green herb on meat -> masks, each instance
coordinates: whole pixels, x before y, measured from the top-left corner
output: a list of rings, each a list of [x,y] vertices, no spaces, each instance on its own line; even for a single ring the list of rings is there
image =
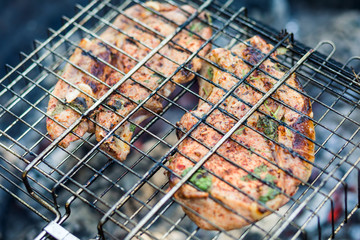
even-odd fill
[[[268,103],[267,99],[264,103],[265,108],[267,109],[270,114],[272,112],[268,105],[266,104]]]
[[[254,173],[261,175],[259,174],[267,171],[267,166],[265,164],[261,164],[261,165],[257,167],[254,169]]]
[[[158,84],[161,84],[165,79],[166,78],[160,77],[157,81]]]
[[[193,36],[194,34],[194,32],[198,32],[202,30],[205,26],[202,22],[197,22],[195,23],[190,26],[190,31],[192,32],[189,32],[189,36]]]
[[[255,148],[254,147],[250,147],[248,150],[250,154],[253,154],[255,152]]]
[[[156,73],[155,73],[150,76],[152,77],[158,77],[159,79],[155,81],[159,84],[160,84],[166,79],[164,77]]]
[[[210,66],[207,70],[207,75],[209,76],[209,80],[211,80],[213,77],[213,68],[211,67]]]
[[[212,182],[212,176],[206,171],[202,169],[198,169],[190,178],[189,181],[199,188],[199,189],[203,191],[207,191],[211,188]],[[191,167],[184,170],[181,175],[182,177],[186,175],[192,168],[193,167]]]
[[[209,94],[206,90],[207,89],[203,88],[202,89],[205,95],[206,98],[207,96],[208,98]]]
[[[162,76],[155,72],[150,76],[153,77],[160,77]]]
[[[239,135],[243,134],[243,132],[245,128],[245,126],[244,126],[240,128],[234,132],[235,135]]]
[[[68,108],[68,107],[63,104],[59,102],[58,102],[54,109],[53,110],[50,114],[51,117],[55,117],[54,116],[59,114]]]
[[[191,31],[199,31],[203,29],[205,27],[203,23],[201,22],[197,22],[193,24],[190,28]]]
[[[275,179],[276,179],[276,176],[272,175],[268,173],[269,174],[266,174],[265,178],[263,180],[268,183],[271,184],[273,184]]]
[[[282,106],[278,106],[278,107],[274,113],[272,113],[274,118],[277,119],[279,119],[278,116],[279,111],[281,107]]]
[[[241,76],[239,77],[244,77],[248,72],[249,71],[245,69],[241,69]]]
[[[255,76],[254,75],[250,75],[250,77],[248,78],[250,82],[254,82],[262,80],[261,79],[262,75],[259,74]]]
[[[288,70],[285,66],[278,63],[277,63],[273,65],[273,69],[278,70],[276,71],[286,72]]]
[[[257,128],[261,129],[265,135],[274,140],[277,140],[277,133],[278,123],[275,121],[265,116],[260,116],[257,122]]]
[[[181,176],[183,177],[193,168],[191,167],[190,167],[186,169],[182,172]]]
[[[208,13],[206,13],[208,23],[212,24],[212,19],[210,14]]]
[[[287,53],[288,49],[283,47],[280,47],[276,49],[276,53],[279,55],[285,55]]]
[[[278,114],[281,107],[282,106],[278,106],[278,107],[275,112],[272,111],[267,104],[267,100],[266,102],[265,100],[264,105],[271,115],[276,119],[278,119],[277,114]]]
[[[292,134],[292,132],[287,128],[285,128],[287,136],[288,134],[289,136],[289,138]]]
[[[242,181],[246,181],[246,182],[250,180],[248,177],[248,175],[244,176],[239,179]]]
[[[259,197],[259,201],[265,204],[268,201],[274,199],[279,193],[280,195],[280,191],[278,189],[270,188],[269,188],[268,192],[266,194]]]
[[[175,157],[176,156],[171,156],[168,158],[168,162],[171,163]]]
[[[130,126],[130,131],[133,132],[135,131],[136,127],[136,125],[132,124]]]
[[[73,108],[75,108],[82,113],[84,113],[88,108],[85,98],[80,97],[76,97],[74,100],[69,103],[69,107],[70,106]]]
[[[158,77],[159,79],[158,78],[156,82],[159,84],[160,84],[166,79],[160,75],[156,73],[155,73],[150,76],[152,77]]]
[[[261,173],[266,172],[267,170],[267,166],[263,164],[259,166],[254,169],[253,174],[254,175],[249,174],[241,178],[241,180],[245,181],[256,180],[258,179],[256,178],[260,178]]]

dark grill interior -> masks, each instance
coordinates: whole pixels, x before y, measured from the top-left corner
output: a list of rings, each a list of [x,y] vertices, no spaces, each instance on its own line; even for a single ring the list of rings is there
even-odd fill
[[[0,81],[0,182],[1,194],[9,194],[32,212],[41,223],[33,236],[39,239],[51,236],[60,240],[51,230],[50,222],[59,224],[79,238],[130,239],[134,237],[141,239],[205,239],[314,238],[334,237],[351,217],[357,214],[360,198],[358,168],[360,151],[359,120],[360,83],[357,69],[351,68],[359,63],[360,58],[354,57],[342,64],[331,59],[335,47],[329,42],[322,42],[312,49],[294,41],[291,33],[276,31],[248,17],[246,8],[234,8],[234,1],[220,2],[214,0],[190,2],[199,11],[178,28],[177,32],[188,26],[202,10],[211,13],[213,36],[195,52],[169,77],[128,115],[122,121],[120,125],[129,119],[137,109],[145,108],[144,104],[152,96],[160,96],[164,101],[164,109],[136,127],[135,133],[131,141],[131,152],[124,162],[120,162],[100,149],[93,134],[87,134],[68,148],[57,146],[61,139],[51,140],[46,132],[46,110],[50,95],[66,64],[71,64],[68,60],[82,38],[97,39],[106,28],[111,27],[115,17],[134,4],[140,4],[147,8],[142,1],[137,0],[121,2],[108,0],[104,1],[92,1],[84,7],[79,5],[77,15],[67,20],[60,29],[51,31],[49,38],[43,42],[37,42],[36,50],[25,56],[17,67],[9,67],[8,72]],[[177,186],[168,191],[169,185],[165,172],[172,171],[168,167],[168,157],[174,154],[182,140],[192,132],[187,132],[179,141],[175,131],[183,131],[175,125],[185,113],[195,108],[200,97],[196,79],[184,85],[176,83],[176,90],[167,98],[158,92],[178,72],[184,69],[191,71],[187,65],[208,42],[215,48],[222,47],[229,48],[255,35],[259,35],[275,47],[273,52],[280,48],[291,46],[285,55],[279,57],[278,62],[287,68],[287,76],[296,72],[305,91],[300,93],[311,99],[314,115],[313,120],[316,132],[315,153],[312,175],[307,183],[303,184],[287,204],[264,219],[239,230],[229,231],[208,231],[198,228],[183,212],[179,203],[172,196]],[[102,98],[86,112],[90,112],[100,106],[105,106],[104,99],[111,94],[165,44],[172,41],[174,35],[161,38],[163,42],[143,59]],[[195,165],[194,171],[199,168],[207,159],[248,117],[244,116],[220,141],[210,152]],[[252,107],[249,114],[258,110],[259,106],[281,85],[286,84],[284,77]],[[169,4],[182,5],[188,2],[168,0]],[[239,79],[239,83],[224,95],[233,96],[232,91],[243,82]],[[182,184],[190,178],[190,173],[181,179]],[[65,132],[73,131],[80,119]],[[331,215],[321,214],[327,209]],[[197,77],[207,80],[196,72]],[[252,71],[257,70],[259,65],[253,67]],[[262,61],[271,57],[269,53]]]

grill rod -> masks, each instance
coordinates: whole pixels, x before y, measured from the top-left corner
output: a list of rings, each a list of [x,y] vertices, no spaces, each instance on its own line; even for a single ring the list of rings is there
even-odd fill
[[[317,49],[318,45],[315,49],[311,49],[277,82],[241,119],[217,142],[213,148],[209,150],[207,154],[195,164],[191,170],[167,193],[151,210],[132,230],[127,236],[124,240],[131,240],[136,234],[150,219],[172,196],[192,175],[198,170],[213,153],[215,153],[218,148],[238,129],[266,100],[269,96],[275,92],[287,79],[292,73],[296,71],[307,58]],[[214,105],[212,111],[216,106],[221,104],[222,101],[236,89],[237,85],[234,85],[229,91],[228,93],[224,95],[222,99],[215,105]]]
[[[22,175],[23,180],[26,188],[30,195],[36,199],[37,200],[45,207],[56,215],[55,221],[59,220],[61,216],[60,212],[55,208],[40,197],[33,191],[29,183],[27,176],[29,170],[36,164],[40,161],[43,156],[45,156],[45,152],[44,154],[41,154],[30,163],[25,169]],[[90,3],[81,11],[74,16],[71,21],[66,24],[65,24],[57,31],[53,35],[54,37],[60,33],[74,22],[82,15],[98,2],[95,0]],[[49,38],[44,42],[21,62],[17,65],[20,66],[30,59],[35,55],[49,43],[53,38]],[[7,74],[0,80],[0,83],[4,81],[6,79],[14,72],[19,68],[15,67]],[[47,153],[58,143],[55,141],[47,147],[46,152]]]
[[[123,83],[127,80],[141,67],[162,48],[177,34],[182,30],[189,24],[198,16],[199,12],[210,4],[214,0],[209,0],[203,4],[201,8],[189,17],[185,23],[176,28],[175,32],[162,40],[160,44],[156,47],[124,76],[122,79],[113,86],[84,113],[83,116],[87,115],[94,110],[108,97]],[[22,178],[28,192],[37,199],[38,199],[41,204],[48,208],[54,209],[57,213],[56,222],[61,218],[60,213],[54,208],[40,197],[36,195],[32,188],[28,179],[28,175],[31,169],[36,165],[41,162],[42,158],[47,154],[68,134],[79,124],[82,119],[83,118],[79,118],[69,127],[55,140],[33,160],[25,169],[22,175]],[[156,88],[142,103],[138,104],[136,108],[123,119],[117,126],[119,126],[124,122],[144,104],[157,90]],[[117,128],[112,129],[102,140],[95,145],[92,149],[83,159],[86,159],[87,156],[93,152],[93,150],[100,146],[102,142],[106,140]],[[159,85],[158,89],[162,87],[167,81],[165,81]],[[90,6],[88,8],[84,8],[81,12],[85,12]],[[61,179],[65,179],[69,172]],[[61,181],[60,181],[55,185],[57,186]],[[40,234],[43,235],[44,231]]]
[[[103,233],[102,226],[106,221],[109,216],[114,212],[119,204],[125,200],[122,197],[104,216],[100,221],[98,227],[100,236],[104,237]],[[224,27],[220,29],[209,38],[203,45],[204,47],[209,42],[226,26],[233,22],[233,21],[240,13],[244,12],[246,8],[241,8],[225,23]],[[203,11],[201,7],[205,8],[213,1],[209,0],[201,6],[198,11],[193,14],[197,14],[199,11]],[[197,52],[193,53],[188,59],[185,63],[190,59],[191,59],[203,48],[201,47],[199,48]],[[180,140],[179,142],[172,147],[169,151],[170,152],[182,141]],[[190,130],[189,132],[184,135],[182,139],[183,139],[192,131]],[[136,186],[133,187],[133,188],[128,191],[128,192],[132,192]],[[141,181],[143,181],[143,179],[148,177],[146,174],[142,179]],[[200,122],[197,123],[192,129],[196,127]],[[277,46],[279,46],[282,42],[282,41],[280,41]],[[156,167],[156,165],[151,171],[153,172]],[[250,75],[252,71],[247,74]],[[216,105],[212,108],[215,109]],[[287,38],[284,38],[283,41],[285,40]],[[167,155],[169,154],[165,154],[165,156]],[[125,196],[127,195],[129,194],[125,194]],[[206,5],[206,6],[203,5],[207,4]],[[273,48],[276,49],[276,48],[277,47]],[[257,64],[260,65],[260,64],[261,63]],[[231,92],[228,93],[231,94]]]
[[[198,11],[188,18],[185,23],[176,28],[175,32],[167,37],[156,47],[133,68],[118,82],[112,87],[87,110],[83,115],[85,116],[94,110],[112,94],[122,84],[127,80],[141,67],[162,48],[177,34],[186,26],[193,20],[198,16]],[[42,158],[48,153],[68,134],[81,122],[82,118],[79,118],[70,126],[55,140],[43,151],[26,167],[23,173],[22,177],[25,185],[30,194],[33,191],[28,180],[28,175],[30,170],[41,161]],[[119,126],[125,121],[145,103],[147,99],[153,95],[156,90],[151,94],[130,113],[117,125]],[[116,129],[115,128],[106,135],[93,149],[101,145],[102,142],[106,140]],[[214,0],[208,0],[206,6],[207,6]],[[157,88],[161,88],[165,84],[165,80],[164,82]]]
[[[303,66],[309,67],[305,65],[308,65],[305,63]],[[320,192],[321,194],[321,189],[319,190]],[[330,195],[329,198],[331,201]],[[326,61],[325,64],[327,64]],[[321,168],[320,168],[321,170],[323,169]],[[323,171],[320,172],[323,173]],[[346,158],[345,161],[347,160]],[[332,152],[331,154],[333,154]],[[332,177],[334,177],[333,175]],[[323,62],[323,64],[324,64],[324,63]],[[329,86],[329,85],[328,84],[328,86]],[[316,99],[316,98],[315,97],[315,99]],[[331,107],[332,107],[332,106],[331,105]],[[332,109],[331,108],[331,110],[332,110]],[[340,156],[340,155],[339,154],[339,156]],[[334,155],[334,157],[335,157],[335,156]],[[358,164],[358,161],[357,162]],[[352,164],[352,163],[351,162],[351,164]],[[324,173],[325,173],[325,172],[324,171]],[[309,218],[309,220],[310,220],[310,219]]]
[[[114,209],[116,209],[115,205],[113,208]],[[146,177],[147,178],[147,176],[143,176],[145,177],[143,179]],[[129,192],[131,191],[130,189]],[[153,171],[152,169],[151,171]],[[143,181],[142,179],[141,181]],[[120,201],[122,201],[121,199]],[[118,205],[117,203],[116,205]],[[215,33],[215,35],[216,35],[216,34]],[[290,34],[290,36],[291,36],[291,35]],[[280,43],[281,45],[281,42]],[[277,46],[278,46],[278,45],[277,44]],[[102,224],[102,223],[101,222],[101,224]]]

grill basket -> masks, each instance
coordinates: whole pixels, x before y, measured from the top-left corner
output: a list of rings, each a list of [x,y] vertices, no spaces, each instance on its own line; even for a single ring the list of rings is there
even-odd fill
[[[183,212],[178,201],[172,195],[176,188],[169,191],[169,184],[165,172],[169,171],[167,158],[176,152],[181,141],[176,137],[176,131],[181,131],[176,124],[185,113],[195,108],[199,98],[197,80],[183,85],[176,83],[176,91],[169,97],[162,96],[156,88],[149,97],[157,95],[164,100],[164,109],[137,127],[130,144],[131,152],[124,162],[120,162],[101,150],[93,134],[88,134],[65,149],[58,145],[61,139],[51,140],[46,131],[46,111],[49,98],[65,64],[71,64],[68,60],[82,38],[96,39],[107,27],[114,27],[111,22],[120,14],[127,15],[123,11],[134,4],[146,5],[138,0],[117,1],[105,0],[93,0],[86,7],[77,5],[78,13],[72,18],[64,18],[65,22],[59,30],[50,30],[49,38],[42,42],[37,41],[34,51],[29,54],[23,54],[23,60],[15,67],[7,66],[8,72],[0,81],[0,189],[0,198],[8,194],[22,206],[33,221],[32,237],[39,239],[51,237],[57,239],[95,238],[104,239],[268,239],[328,238],[332,238],[337,234],[346,237],[346,232],[340,230],[352,224],[343,225],[352,217],[359,218],[358,210],[360,199],[359,183],[360,129],[360,80],[354,67],[359,66],[360,57],[353,57],[343,65],[331,59],[336,47],[330,42],[320,42],[313,50],[293,40],[292,34],[285,32],[280,33],[248,17],[246,8],[236,9],[232,0],[224,2],[215,0],[186,2],[167,0],[169,4],[178,6],[189,4],[199,10],[176,30],[182,30],[203,11],[208,12],[212,19],[211,26],[213,34],[200,49],[192,54],[185,62],[178,65],[177,73],[183,69],[190,70],[187,65],[208,42],[214,47],[224,47],[228,48],[255,35],[260,36],[277,49],[291,46],[285,55],[279,57],[278,62],[288,69],[288,74],[296,73],[305,89],[301,93],[310,99],[313,107],[316,136],[315,147],[315,160],[311,177],[307,183],[303,183],[288,203],[262,220],[238,230],[228,231],[208,231],[198,228]],[[124,82],[152,56],[160,49],[160,44],[143,59],[119,82]],[[170,42],[174,36],[165,37],[162,44]],[[15,218],[22,218],[15,212],[9,212]],[[145,108],[144,101],[137,108]],[[75,124],[66,131],[74,131]],[[94,107],[104,104],[99,100]],[[239,119],[239,124],[245,123],[245,119]],[[264,95],[264,101],[269,97],[269,93]],[[254,106],[251,110],[256,111],[259,106]],[[131,113],[122,122],[129,120]],[[285,84],[283,80],[279,79],[279,84]],[[167,78],[163,84],[173,79]],[[221,141],[226,141],[226,134]]]

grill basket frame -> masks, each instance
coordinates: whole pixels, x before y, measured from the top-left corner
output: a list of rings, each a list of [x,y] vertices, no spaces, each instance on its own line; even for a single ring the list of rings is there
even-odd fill
[[[199,0],[190,3],[199,11],[194,14],[170,36],[160,36],[164,40],[142,60],[85,113],[83,117],[102,104],[104,100],[141,67],[179,32],[185,28],[202,11],[209,12],[214,22],[207,24],[213,28],[213,36],[196,52],[192,53],[187,61],[180,64],[175,73],[183,69],[191,71],[186,65],[209,42],[215,47],[230,47],[254,35],[258,35],[275,46],[273,51],[291,44],[291,49],[278,61],[288,68],[287,76],[294,72],[299,76],[306,91],[302,94],[310,98],[313,106],[315,128],[317,133],[314,168],[312,176],[280,211],[273,211],[274,224],[264,229],[263,224],[267,218],[240,230],[211,232],[199,229],[179,210],[181,205],[171,194],[191,177],[191,172],[184,176],[178,186],[167,192],[168,184],[162,172],[171,170],[167,167],[167,158],[175,152],[182,139],[190,135],[192,131],[186,132],[180,140],[174,139],[175,131],[180,131],[171,115],[176,111],[181,112],[175,117],[180,117],[196,106],[184,103],[184,98],[202,99],[196,91],[196,81],[181,85],[174,82],[177,86],[176,93],[167,98],[159,94],[158,90],[172,79],[170,75],[147,99],[156,94],[167,102],[161,113],[154,113],[151,119],[139,125],[130,143],[132,151],[125,162],[120,162],[102,151],[92,135],[86,135],[66,150],[57,145],[62,139],[51,140],[46,133],[45,124],[47,102],[56,81],[61,78],[60,70],[64,67],[80,39],[86,37],[94,40],[106,27],[115,27],[110,23],[119,14],[126,14],[123,10],[136,3],[147,8],[141,0],[130,0],[120,3],[109,0],[101,1],[95,0],[84,6],[77,5],[78,13],[72,18],[64,17],[64,25],[58,30],[50,30],[49,38],[42,42],[36,41],[34,52],[23,55],[23,60],[15,67],[8,66],[8,72],[0,81],[0,97],[7,100],[0,100],[0,118],[6,120],[0,130],[1,163],[0,167],[0,187],[32,212],[36,214],[43,223],[43,228],[37,239],[45,238],[51,234],[45,226],[52,222],[66,227],[66,220],[76,214],[77,207],[81,204],[95,212],[99,222],[93,232],[98,238],[111,239],[125,238],[164,239],[180,233],[187,239],[245,239],[255,233],[264,238],[276,239],[282,237],[285,230],[292,232],[292,238],[306,237],[308,232],[316,232],[318,238],[335,236],[358,209],[360,201],[359,152],[360,137],[358,133],[360,129],[355,117],[360,110],[360,82],[355,70],[351,68],[360,58],[352,57],[343,65],[331,59],[336,47],[330,42],[324,41],[311,49],[294,40],[293,35],[286,32],[279,33],[273,29],[247,17],[247,10],[243,8],[234,11],[233,1]],[[193,168],[194,173],[216,149],[212,148]],[[245,120],[245,116],[222,138],[224,142]],[[259,106],[272,94],[268,91],[252,110],[257,111]],[[319,213],[326,208],[330,209],[330,219],[326,219]],[[358,194],[357,202],[349,202],[348,194]],[[170,4],[180,5],[189,3],[182,1],[165,0]],[[272,90],[272,93],[287,79],[283,77]],[[61,137],[72,131],[80,121],[79,119]],[[331,228],[323,229],[323,221],[329,221]],[[145,109],[145,99],[133,112],[141,108]],[[133,114],[129,114],[122,122],[128,121]],[[163,124],[165,131],[155,130]],[[334,141],[340,145],[333,151]],[[193,73],[199,78],[205,79],[199,73]],[[258,70],[260,63],[251,70]],[[336,212],[341,204],[341,213]],[[270,58],[269,53],[262,61]],[[119,172],[115,178],[114,171]]]

